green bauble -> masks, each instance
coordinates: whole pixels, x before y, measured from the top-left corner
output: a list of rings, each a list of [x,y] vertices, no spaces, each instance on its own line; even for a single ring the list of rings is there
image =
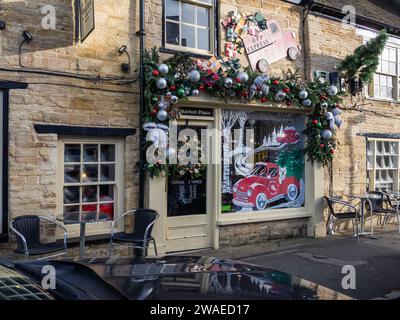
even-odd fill
[[[154,104],[158,102],[158,98],[155,96],[153,96],[152,99],[152,103]]]
[[[177,94],[178,92],[178,96],[182,98],[183,97],[185,96],[185,89],[183,88],[179,88]]]
[[[240,89],[241,88],[241,84],[237,83],[235,86],[235,89]]]
[[[317,126],[318,128],[322,128],[322,124],[319,122],[318,121]]]

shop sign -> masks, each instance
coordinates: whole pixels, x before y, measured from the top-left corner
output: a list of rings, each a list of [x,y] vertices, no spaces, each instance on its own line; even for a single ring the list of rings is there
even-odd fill
[[[79,0],[79,4],[80,24],[80,35],[81,41],[82,43],[95,28],[94,7],[94,0]]]
[[[180,114],[183,116],[187,116],[204,117],[213,117],[214,115],[214,111],[213,109],[205,108],[182,108],[181,106],[180,110]]]

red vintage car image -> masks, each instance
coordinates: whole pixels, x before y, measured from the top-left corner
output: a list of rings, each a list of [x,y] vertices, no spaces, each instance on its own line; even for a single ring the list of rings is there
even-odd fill
[[[268,162],[263,163],[257,163],[254,169],[249,175],[235,183],[233,187],[233,204],[242,208],[251,208],[254,210],[262,210],[266,209],[267,205],[271,203],[284,198],[287,202],[295,200],[298,197],[300,189],[300,183],[296,177],[292,176],[286,177],[286,168],[281,168],[274,163]]]

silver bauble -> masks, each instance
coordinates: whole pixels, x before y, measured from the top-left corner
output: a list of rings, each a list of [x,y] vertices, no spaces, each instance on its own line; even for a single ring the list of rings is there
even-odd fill
[[[332,112],[334,116],[340,115],[342,112],[338,107],[336,107],[330,111]]]
[[[167,86],[167,80],[164,78],[158,78],[156,82],[156,87],[161,90],[166,88]]]
[[[327,112],[325,115],[325,117],[328,121],[334,119],[334,114],[333,116],[332,112]]]
[[[193,95],[191,96],[198,96],[199,94],[199,90],[197,89],[193,89],[191,94]]]
[[[189,96],[190,92],[189,89],[186,88],[185,91],[185,96]]]
[[[199,72],[200,71],[195,70],[191,70],[189,74],[189,80],[194,83],[198,82],[200,80],[201,76]]]
[[[335,96],[338,92],[338,88],[336,86],[332,85],[333,86],[329,86],[327,90],[328,95],[333,96]]]
[[[227,88],[231,88],[233,85],[233,79],[228,77],[224,79],[224,86]]]
[[[171,104],[175,104],[174,105],[178,102],[178,97],[174,95],[172,95],[171,98]]]
[[[247,73],[243,71],[242,71],[237,74],[236,79],[237,79],[239,83],[246,83],[249,79],[249,77]]]
[[[333,134],[331,133],[333,132],[328,129],[326,129],[322,131],[321,136],[323,139],[327,140],[331,138]]]
[[[158,103],[158,108],[161,110],[165,110],[167,108],[167,104],[161,101],[161,102]]]
[[[327,108],[328,107],[328,103],[326,102],[322,102],[321,104],[321,108]]]
[[[261,90],[264,96],[268,96],[270,88],[268,85],[264,84],[263,86],[262,84]]]
[[[174,74],[174,79],[175,81],[179,81],[181,78],[181,73],[178,72]]]
[[[313,102],[309,99],[306,99],[302,101],[302,105],[305,107],[311,107],[312,103]]]
[[[341,126],[343,122],[344,121],[337,116],[335,116],[335,122],[336,126],[340,129]]]
[[[157,114],[157,119],[160,121],[165,121],[168,117],[168,113],[164,110],[162,109],[158,111]]]
[[[308,96],[308,92],[306,90],[302,89],[302,91],[301,89],[298,95],[298,97],[302,100],[306,99]]]
[[[165,75],[166,74],[168,73],[169,69],[167,65],[165,64],[160,64],[157,68],[160,73]]]
[[[286,93],[281,90],[279,90],[275,95],[275,100],[279,102],[284,100],[285,96],[286,98]]]

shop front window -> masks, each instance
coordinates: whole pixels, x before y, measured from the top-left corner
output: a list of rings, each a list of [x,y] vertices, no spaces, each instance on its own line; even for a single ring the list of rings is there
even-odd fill
[[[303,151],[304,139],[302,133],[305,121],[304,115],[279,113],[251,112],[232,110],[224,110],[222,116],[223,141],[222,146],[222,205],[221,209],[222,213],[240,212],[253,212],[274,209],[303,207],[305,198],[304,161]]]

